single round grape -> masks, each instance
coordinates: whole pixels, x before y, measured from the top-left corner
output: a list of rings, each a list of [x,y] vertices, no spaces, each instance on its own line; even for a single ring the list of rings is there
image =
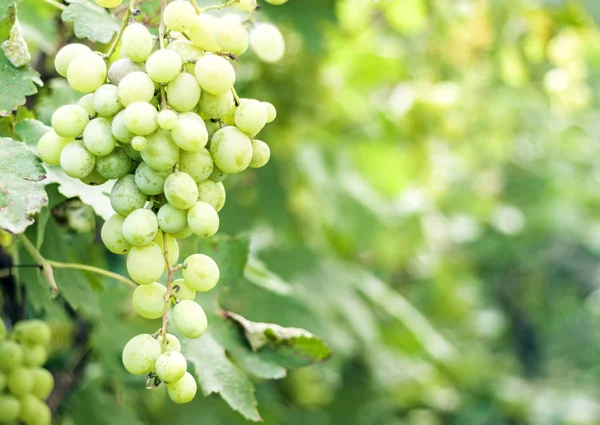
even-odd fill
[[[180,57],[184,64],[197,61],[200,57],[204,55],[204,51],[200,48],[188,40],[184,39],[185,40],[176,40],[172,42],[168,45],[167,49],[171,50],[177,53]]]
[[[185,337],[191,339],[195,339],[201,336],[206,330],[208,325],[206,315],[201,306],[194,301],[188,300],[182,300],[173,308],[173,322],[177,330]]]
[[[219,23],[219,19],[211,14],[203,13],[195,18],[195,22],[188,32],[189,37],[194,45],[198,46],[204,50],[210,52],[217,52],[221,50],[221,47],[216,40],[216,33]]]
[[[184,112],[191,111],[199,102],[201,94],[201,90],[197,81],[193,75],[186,73],[180,73],[175,79],[168,84],[167,89],[167,98],[169,105],[179,112]]]
[[[142,162],[142,160],[141,153],[133,148],[131,144],[123,144],[122,146],[125,150],[130,158],[130,159],[136,163],[138,163]],[[134,171],[136,170],[131,170]]]
[[[83,135],[83,141],[88,151],[97,156],[102,156],[107,155],[112,152],[116,145],[117,141],[115,137],[113,136],[111,128],[111,122],[106,118],[94,118],[85,128]]]
[[[250,44],[253,50],[258,57],[265,62],[269,63],[273,63],[281,60],[285,52],[285,41],[281,33],[274,25],[263,23],[256,25],[250,32]]]
[[[195,75],[201,89],[215,95],[220,95],[232,89],[236,78],[233,66],[225,58],[215,55],[205,55],[196,61],[195,71]]]
[[[239,5],[240,9],[244,10],[242,11],[250,12],[256,9],[257,7],[257,1],[255,0],[240,0]]]
[[[172,233],[176,233],[184,230],[187,225],[187,215],[186,211],[177,208],[166,202],[159,210],[157,214],[159,227],[163,232]]]
[[[17,343],[9,340],[10,341],[5,341],[0,344],[0,370],[4,372],[8,373],[16,369],[22,365],[23,361],[23,351],[21,346]]]
[[[164,298],[167,291],[167,288],[163,285],[159,283],[151,283],[153,284],[139,286],[135,289],[132,300],[134,308],[141,317],[148,319],[156,319],[161,317],[163,312],[165,302]]]
[[[166,234],[167,239],[167,243],[169,264],[173,266],[177,264],[179,259],[179,246],[177,240],[171,234]],[[154,240],[154,242],[164,250],[164,235],[162,231],[158,230],[157,234]],[[167,270],[167,265],[165,261],[165,270]]]
[[[20,401],[16,398],[10,395],[4,394],[0,394],[0,423],[11,423],[14,421],[16,421],[19,416],[21,405]]]
[[[123,224],[125,220],[122,216],[115,214],[105,222],[101,230],[101,239],[108,250],[116,254],[125,254],[131,249],[132,245],[124,238],[122,231]]]
[[[144,162],[141,162],[135,172],[135,182],[139,189],[144,193],[148,195],[158,195],[163,193],[164,183],[167,177],[171,174],[171,170],[161,171],[157,171],[151,168]]]
[[[208,141],[208,133],[203,120],[196,120],[188,118],[180,118],[177,123],[176,127],[171,132],[172,139],[179,148],[186,151],[191,152],[199,151],[201,149],[205,147]]]
[[[209,204],[200,200],[193,207],[188,210],[187,220],[189,226],[196,235],[200,237],[211,237],[217,232],[220,224],[218,214],[214,208]]]
[[[83,178],[89,175],[94,170],[96,157],[86,149],[84,142],[80,140],[69,143],[61,152],[60,163],[61,167],[66,174],[74,178]]]
[[[109,180],[108,179],[100,175],[96,169],[94,169],[90,174],[80,179],[79,180],[83,183],[90,186],[98,186],[103,184],[107,182]]]
[[[125,110],[124,119],[125,125],[127,126],[128,130],[135,134],[144,136],[149,135],[157,129],[158,125],[157,119],[158,117],[158,113],[155,107],[146,102],[134,102],[127,106]]]
[[[118,98],[117,94],[118,90],[117,86],[110,84],[104,84],[95,91],[93,97],[93,107],[100,117],[111,117],[117,114],[123,107]]]
[[[151,78],[144,72],[137,71],[136,72],[132,72],[123,77],[117,89],[117,97],[122,105],[127,106],[135,102],[150,102],[154,95],[155,87]]]
[[[204,120],[209,136],[209,140],[213,138],[212,137],[221,127],[220,121],[211,119],[207,119],[205,120]]]
[[[210,204],[214,207],[217,212],[221,210],[225,204],[226,198],[226,194],[224,186],[221,182],[215,182],[210,180],[206,180],[198,184],[198,201],[202,201],[206,202]]]
[[[266,109],[262,103],[256,100],[250,99],[242,101],[236,110],[234,117],[235,123],[238,129],[251,136],[256,134],[262,130],[266,124],[268,115]]]
[[[262,141],[258,140],[252,140],[252,144],[253,150],[252,160],[249,166],[252,168],[260,168],[266,165],[270,158],[270,149],[267,144]]]
[[[60,165],[60,156],[64,147],[74,140],[71,138],[65,138],[60,136],[52,129],[42,135],[38,142],[37,148],[39,157],[48,164],[53,165]]]
[[[145,65],[142,63],[137,63],[128,58],[122,58],[117,60],[111,64],[108,70],[108,79],[113,85],[119,86],[123,78],[127,75],[134,72],[145,72]]]
[[[126,175],[126,176],[118,180],[113,187],[111,191],[110,198],[111,205],[115,212],[123,217],[125,217],[135,210],[143,208],[147,200],[147,196],[137,187],[134,175]]]
[[[237,15],[226,15],[220,19],[217,28],[215,35],[218,43],[221,47],[223,51],[229,52],[239,56],[245,52],[249,45],[249,36],[239,16]]]
[[[79,105],[64,105],[55,111],[52,116],[52,126],[55,132],[60,136],[66,138],[73,138],[81,135],[89,122],[89,117],[87,111]]]
[[[196,394],[197,390],[197,385],[195,380],[192,375],[187,371],[180,380],[169,384],[167,386],[169,396],[174,403],[179,404],[184,404],[189,402],[193,400]]]
[[[78,100],[77,105],[82,107],[87,113],[89,117],[94,117],[97,115],[97,111],[94,108],[93,101],[94,97],[94,93],[90,93],[81,97],[79,101]]]
[[[158,115],[158,123],[160,128],[164,130],[170,130],[174,129],[177,124],[178,118],[177,114],[171,110],[161,110]],[[182,75],[182,73],[178,78]]]
[[[274,5],[281,5],[287,3],[288,0],[264,0],[268,3]]]
[[[216,167],[214,167],[212,172],[208,179],[216,183],[218,183],[224,181],[228,176],[229,175]]]
[[[213,170],[213,161],[208,149],[203,148],[196,152],[192,152],[182,151],[180,155],[179,170],[190,175],[197,184],[207,179],[211,174]]]
[[[169,131],[159,130],[147,137],[147,148],[141,152],[142,159],[153,169],[159,171],[163,171],[172,170],[179,160],[180,151],[178,146],[174,143]]]
[[[219,119],[225,116],[231,109],[234,104],[233,95],[230,90],[220,95],[213,95],[205,91],[201,95],[199,103],[200,109],[205,116],[212,119]]]
[[[158,222],[155,213],[149,209],[142,208],[134,211],[125,219],[122,230],[123,235],[128,242],[134,246],[145,246],[152,242],[158,230]]]
[[[91,52],[91,49],[83,44],[73,43],[74,44],[69,44],[61,48],[58,52],[55,57],[55,68],[59,75],[65,78],[67,77],[68,68],[73,59],[78,56],[82,54]]]
[[[28,425],[50,425],[51,421],[51,412],[48,406],[31,394],[26,394],[20,397],[21,406],[19,414],[19,418]]]
[[[22,367],[18,367],[8,374],[8,379],[7,381],[10,392],[14,395],[18,397],[22,396],[32,391],[34,386],[34,376],[28,368]]]
[[[235,124],[235,113],[237,110],[237,106],[234,102],[234,105],[233,105],[225,116],[221,118],[221,121],[225,124],[230,126],[234,126]]]
[[[154,81],[158,83],[167,83],[173,80],[181,72],[183,64],[179,55],[172,50],[165,49],[163,50],[158,50],[151,54],[146,63],[146,71],[149,77]]]
[[[111,153],[105,156],[98,157],[96,160],[96,171],[103,177],[107,179],[119,179],[128,174],[132,166],[131,160],[124,149],[120,147],[116,147]]]
[[[194,254],[185,259],[187,267],[183,269],[183,277],[190,288],[200,292],[206,292],[214,288],[218,282],[220,275],[219,268],[213,259],[206,255],[202,254]]]
[[[124,117],[125,111],[123,110],[118,113],[112,120],[111,129],[112,133],[119,142],[127,144],[131,143],[132,140],[135,135],[129,131],[125,123]]]
[[[171,352],[169,351],[181,352],[181,345],[177,337],[167,332],[166,337],[167,341],[166,346],[166,351],[164,348],[163,340],[163,336],[161,335],[158,336],[157,340],[159,343],[163,352]]]
[[[96,1],[96,3],[105,8],[114,8],[120,5],[121,4],[123,0],[94,0]]]
[[[191,112],[186,112],[182,113],[179,115],[179,119],[191,119],[204,122],[204,121],[201,116],[194,112],[189,111]]]
[[[186,173],[182,172],[176,172],[167,177],[164,186],[164,193],[167,200],[174,207],[184,210],[189,209],[195,203],[198,198],[198,188],[196,183],[192,177]]]
[[[174,351],[168,351],[160,355],[156,362],[155,370],[159,378],[164,382],[168,383],[177,381],[183,377],[187,369],[187,362],[184,356],[180,352]]]
[[[32,394],[36,397],[41,400],[46,400],[52,391],[54,387],[54,378],[52,374],[47,370],[40,367],[35,368],[31,369],[32,374],[34,378],[34,386],[32,390]]]
[[[127,257],[127,270],[133,281],[141,285],[147,285],[156,282],[160,277],[164,270],[164,260],[162,248],[152,241],[151,243],[143,247],[132,247]]]
[[[223,171],[229,174],[239,173],[245,170],[249,165],[252,159],[252,146],[251,139],[244,133],[235,127],[225,127],[215,133],[211,141],[210,151],[216,166]]]
[[[192,5],[186,1],[176,0],[166,6],[163,15],[163,21],[167,28],[172,31],[183,32],[187,31],[195,24],[196,12]]]
[[[131,144],[132,148],[139,152],[140,152],[147,148],[148,143],[146,138],[143,136],[135,136],[132,140]]]
[[[180,278],[173,282],[173,288],[178,287],[179,289],[175,292],[175,296],[181,300],[194,300],[196,296],[196,291],[189,287],[185,280]]]
[[[265,108],[267,112],[267,123],[270,123],[274,121],[277,115],[277,113],[276,109],[273,104],[272,104],[268,102],[261,102]]]
[[[72,88],[80,92],[87,93],[93,92],[106,82],[107,70],[106,65],[101,56],[93,52],[88,52],[76,56],[71,62],[67,71],[67,81]]]
[[[192,230],[186,225],[185,229],[179,232],[174,233],[173,236],[175,238],[179,240],[187,239],[189,237],[193,234]]]
[[[51,338],[51,330],[47,323],[38,319],[29,320],[18,322],[13,329],[13,339],[27,345],[39,344],[46,347],[50,342]]]
[[[146,374],[153,370],[155,365],[156,360],[161,354],[161,348],[159,342],[150,335],[148,334],[141,334],[134,337],[125,345],[122,356],[123,365],[127,371],[135,375],[141,375]]]
[[[28,345],[23,351],[23,362],[24,366],[28,367],[32,367],[41,366],[45,364],[47,360],[47,353],[45,348],[42,345],[36,344],[34,345]]]
[[[145,62],[152,52],[154,42],[151,34],[143,24],[138,23],[134,23],[127,26],[124,31],[122,37],[122,42],[121,53],[130,59],[135,62]]]

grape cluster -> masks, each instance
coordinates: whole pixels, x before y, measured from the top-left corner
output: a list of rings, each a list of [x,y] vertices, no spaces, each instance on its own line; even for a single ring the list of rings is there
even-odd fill
[[[47,324],[39,320],[22,321],[15,324],[12,333],[8,335],[2,319],[0,319],[0,423],[12,423],[19,420],[28,425],[51,425],[51,411],[44,401],[48,398],[54,386],[54,379],[52,374],[42,367],[46,362],[47,358],[46,348],[51,338],[51,331]]]
[[[67,175],[89,185],[99,185],[115,179],[110,195],[110,202],[116,214],[106,221],[101,230],[102,241],[112,253],[127,255],[127,272],[138,285],[133,296],[133,305],[138,314],[147,319],[163,318],[163,326],[157,333],[138,335],[129,341],[123,350],[123,364],[130,373],[147,376],[150,387],[165,382],[170,396],[175,403],[189,402],[196,395],[196,381],[187,371],[187,363],[176,336],[166,333],[167,314],[172,307],[172,321],[179,334],[187,338],[199,338],[207,330],[207,317],[201,306],[194,301],[197,291],[209,291],[218,283],[220,271],[214,259],[202,254],[191,255],[180,265],[178,240],[194,235],[204,238],[212,237],[219,228],[219,212],[225,204],[226,194],[222,181],[230,174],[240,173],[246,169],[263,167],[270,159],[270,148],[255,136],[277,116],[273,104],[253,99],[239,99],[234,88],[236,73],[232,63],[250,47],[261,61],[274,62],[283,57],[285,46],[281,33],[272,24],[252,23],[251,31],[237,14],[218,18],[205,12],[198,14],[192,4],[182,0],[175,0],[164,8],[158,40],[141,23],[129,22],[122,32],[120,57],[107,67],[107,58],[81,44],[69,44],[56,53],[55,68],[73,89],[86,94],[76,104],[59,107],[52,116],[52,129],[41,137],[38,144],[39,157],[48,164],[59,165]],[[244,10],[253,12],[257,7],[256,0],[241,0],[237,3]],[[158,281],[167,269],[170,283],[166,287]],[[113,7],[121,2],[96,0],[100,5]],[[183,277],[172,282],[172,273],[182,270]],[[271,0],[274,5],[286,2]]]

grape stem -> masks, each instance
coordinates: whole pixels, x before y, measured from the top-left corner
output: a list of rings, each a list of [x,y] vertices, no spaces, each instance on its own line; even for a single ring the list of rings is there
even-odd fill
[[[172,267],[170,263],[168,247],[168,241],[167,234],[163,233],[164,256],[168,273],[167,291],[164,298],[165,302],[162,317],[162,324],[161,328],[160,333],[163,337],[163,351],[166,351],[167,345],[167,339],[166,335],[168,319],[168,313],[173,293],[173,276],[174,272],[180,268],[180,265]]]
[[[137,0],[130,0],[130,3],[123,16],[121,25],[120,29],[115,38],[111,44],[109,50],[104,56],[105,60],[109,60],[114,53],[121,39],[125,29],[126,28],[133,13],[135,9]]]
[[[63,4],[58,1],[54,0],[43,0],[44,2],[57,8],[61,10],[65,10],[67,6]]]
[[[236,3],[239,3],[240,0],[229,0],[225,2],[226,3],[221,5],[221,4],[211,6],[203,7],[205,8],[200,8],[198,13],[202,13],[208,10],[221,10],[221,9],[232,5]],[[196,9],[198,6],[194,3],[196,3],[195,0],[191,0]]]
[[[241,103],[241,101],[237,92],[233,86],[231,90],[234,98],[235,104],[237,106],[239,106]]]

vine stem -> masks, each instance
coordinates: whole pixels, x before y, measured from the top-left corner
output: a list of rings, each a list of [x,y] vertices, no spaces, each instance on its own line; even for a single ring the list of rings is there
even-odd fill
[[[205,8],[200,8],[200,12],[198,13],[202,13],[208,10],[221,10],[221,9],[232,5],[236,3],[239,3],[240,0],[227,0],[225,4],[221,5],[221,4],[209,6],[203,7]],[[195,7],[199,7],[196,4]],[[195,0],[192,2],[195,3]]]
[[[237,106],[239,106],[241,103],[241,101],[237,92],[233,86],[231,90],[234,98],[235,104]]]
[[[108,52],[104,55],[106,60],[109,60],[114,53],[121,39],[125,29],[127,26],[135,8],[136,2],[138,0],[131,0],[130,3],[123,16],[120,29],[117,35],[111,44]]]
[[[61,10],[65,10],[67,6],[63,4],[58,1],[54,0],[43,0],[44,2],[53,6]]]
[[[163,237],[164,257],[168,273],[167,291],[165,294],[164,301],[165,301],[163,310],[162,319],[162,324],[161,328],[160,333],[163,337],[163,351],[166,351],[167,347],[167,339],[166,335],[168,319],[168,313],[170,305],[173,292],[173,275],[175,271],[179,269],[179,266],[173,268],[170,263],[169,257],[168,242],[167,234],[163,232]]]

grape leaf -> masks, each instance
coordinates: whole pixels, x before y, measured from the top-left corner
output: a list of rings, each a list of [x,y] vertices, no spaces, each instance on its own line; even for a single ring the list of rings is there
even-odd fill
[[[27,145],[35,149],[40,138],[44,134],[52,128],[47,126],[41,122],[37,120],[33,119],[25,119],[15,123],[14,130],[23,142]]]
[[[78,38],[87,38],[90,40],[106,44],[111,41],[114,35],[119,31],[120,23],[105,9],[93,2],[88,0],[71,0],[70,5],[62,12],[62,19],[66,22],[73,22],[75,34]]]
[[[37,72],[28,67],[23,66],[18,68],[13,65],[5,55],[3,51],[0,51],[0,116],[8,116],[14,110],[25,103],[25,97],[34,94],[38,91],[36,84],[42,86],[43,84]]]
[[[14,233],[22,233],[27,227],[33,223],[32,215],[38,212],[48,200],[41,181],[46,178],[46,172],[39,159],[21,143],[8,138],[1,138],[0,143],[0,227]]]
[[[10,31],[10,36],[0,46],[9,60],[16,68],[27,64],[31,60],[31,56],[29,52],[28,47],[24,39],[21,26],[17,20],[15,20]]]

